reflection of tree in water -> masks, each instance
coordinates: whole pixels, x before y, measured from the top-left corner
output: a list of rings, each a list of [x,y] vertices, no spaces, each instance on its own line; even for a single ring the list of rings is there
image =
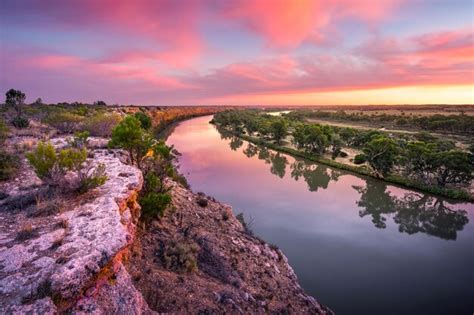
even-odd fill
[[[286,170],[286,166],[288,163],[288,161],[285,156],[284,156],[279,153],[275,154],[271,154],[271,168],[270,170],[272,174],[276,175],[281,178],[283,178],[285,174]]]
[[[258,158],[258,159],[263,160],[268,164],[271,163],[271,157],[270,152],[267,148],[263,147],[259,147]]]
[[[372,215],[372,221],[377,228],[386,228],[385,221],[390,214],[394,215],[394,222],[398,224],[400,233],[414,234],[419,232],[449,240],[455,240],[457,237],[457,232],[462,230],[464,226],[468,223],[467,212],[463,210],[453,209],[449,206],[441,199],[419,193],[411,192],[407,193],[401,197],[394,196],[386,191],[387,185],[380,182],[368,181],[366,187],[353,186],[361,195],[360,200],[356,202],[358,206],[363,208],[359,213],[361,217],[368,215]]]
[[[372,215],[372,221],[377,228],[385,228],[386,217],[384,216],[394,212],[395,206],[394,197],[390,195],[390,193],[386,191],[387,185],[382,182],[368,181],[365,187],[357,186],[353,186],[361,195],[360,200],[356,202],[359,207],[364,208],[358,212],[361,218],[367,215]]]
[[[245,149],[244,148],[243,152],[248,158],[250,158],[254,156],[258,153],[258,147],[249,143]]]
[[[467,213],[465,210],[457,210],[450,208],[442,199],[416,193],[407,193],[401,200],[397,200],[398,208],[394,220],[399,226],[399,231],[412,234],[420,232],[435,236],[449,240],[455,240],[457,237],[457,231],[461,231],[468,222]]]
[[[334,172],[329,172],[328,168],[324,166],[306,163],[306,162],[301,160],[297,160],[290,166],[291,172],[291,177],[297,181],[302,176],[306,182],[308,186],[309,191],[316,191],[320,188],[327,189],[328,185],[331,180],[331,176]],[[336,173],[333,174],[336,175]]]
[[[243,145],[243,140],[238,137],[232,137],[230,142],[229,145],[232,150],[235,151]]]
[[[221,139],[225,140],[230,139],[234,136],[229,132],[226,130],[222,128],[220,128],[216,126],[213,126],[217,129]]]
[[[296,160],[295,162],[290,165],[291,173],[291,177],[297,181],[299,180],[299,179],[303,174],[303,173],[307,167],[307,164],[303,161],[300,160]]]

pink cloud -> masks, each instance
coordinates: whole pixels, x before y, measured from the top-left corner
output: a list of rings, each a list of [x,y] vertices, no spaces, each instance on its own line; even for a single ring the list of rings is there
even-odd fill
[[[123,45],[120,49],[136,56],[140,55],[140,50],[147,50],[146,56],[157,60],[175,67],[184,67],[189,66],[195,61],[205,48],[205,44],[198,29],[202,9],[198,1],[142,0],[131,1],[125,0],[111,0],[97,1],[93,0],[69,1],[50,1],[27,2],[27,1],[16,3],[15,10],[26,13],[19,19],[11,19],[8,23],[17,23],[23,26],[28,25],[32,27],[54,31],[59,30],[63,31],[76,32],[80,34],[99,34],[104,37],[109,37],[107,41],[113,42],[119,40]],[[108,55],[117,53],[116,58],[123,56],[122,52],[110,49],[105,53]],[[91,42],[90,45],[106,46],[99,42]],[[146,44],[146,48],[138,48]]]
[[[279,47],[295,47],[307,40],[319,42],[327,40],[326,35],[327,31],[334,32],[334,23],[345,18],[353,18],[372,23],[380,20],[389,15],[400,1],[396,0],[373,1],[369,0],[335,0],[331,1],[321,0],[317,1],[311,0],[301,0],[297,1],[287,0],[277,0],[271,1],[267,0],[249,1],[231,1],[221,7],[221,14],[224,18],[237,21],[249,29],[264,37],[269,45]]]

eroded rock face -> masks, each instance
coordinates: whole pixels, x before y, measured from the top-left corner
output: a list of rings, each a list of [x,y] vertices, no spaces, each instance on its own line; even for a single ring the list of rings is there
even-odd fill
[[[121,163],[118,152],[107,150],[94,150],[93,163],[105,163],[108,180],[104,185],[78,198],[69,200],[62,212],[51,216],[29,217],[26,210],[20,208],[13,211],[6,211],[6,206],[0,210],[0,309],[8,313],[25,313],[31,311],[38,313],[53,313],[62,307],[70,308],[77,304],[87,310],[108,310],[127,311],[127,307],[117,304],[111,307],[113,299],[136,303],[136,313],[147,311],[147,307],[125,273],[118,256],[133,242],[140,208],[136,202],[137,193],[141,190],[143,182],[142,174],[137,168]],[[28,185],[20,178],[7,187],[7,194],[19,194],[30,189],[37,189],[30,186],[37,185],[37,179]],[[102,286],[108,286],[107,282],[101,284],[101,277],[107,278],[115,273],[117,286],[107,288],[108,299],[103,297]],[[28,233],[19,238],[19,233],[25,224],[31,225]],[[27,174],[28,178],[36,178],[35,174],[28,170],[22,175]],[[93,292],[95,297],[89,296]]]
[[[137,239],[133,246],[131,258],[125,265],[133,277],[135,285],[142,293],[151,309],[160,313],[245,314],[333,314],[330,310],[305,293],[298,283],[296,276],[283,253],[278,249],[249,234],[233,214],[230,207],[202,194],[195,194],[170,180],[166,180],[173,198],[172,205],[163,218],[152,222],[146,230],[139,230]],[[199,206],[198,201],[206,198],[207,203],[205,207]]]

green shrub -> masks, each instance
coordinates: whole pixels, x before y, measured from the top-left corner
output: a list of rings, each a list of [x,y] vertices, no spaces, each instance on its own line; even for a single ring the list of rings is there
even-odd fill
[[[3,145],[6,140],[8,137],[9,130],[8,128],[3,120],[0,120],[0,145]]]
[[[165,268],[178,272],[192,272],[196,270],[197,266],[197,262],[196,255],[199,248],[196,244],[191,244],[181,243],[177,241],[173,240],[164,248],[162,255],[162,260]]]
[[[44,119],[43,122],[57,129],[62,133],[72,133],[79,130],[80,125],[84,120],[85,118],[79,115],[68,112],[62,111],[54,112]]]
[[[71,148],[63,149],[58,154],[50,143],[40,142],[35,150],[26,154],[28,160],[34,169],[38,177],[50,185],[58,185],[68,170],[76,173],[79,182],[75,188],[79,193],[83,193],[89,190],[104,184],[107,179],[105,172],[105,164],[100,164],[94,169],[91,164],[86,162],[88,153],[86,148],[79,149],[77,148]]]
[[[69,149],[64,149],[59,152],[59,159],[58,159],[60,167],[65,170],[77,172],[83,169],[83,164],[87,158],[87,150],[85,149],[67,148]]]
[[[118,124],[122,119],[120,115],[116,113],[99,113],[87,119],[84,123],[82,129],[89,132],[91,136],[104,137],[109,137],[112,135],[112,131]]]
[[[366,162],[366,158],[364,154],[357,154],[354,158],[354,164],[358,164],[356,165],[362,164]]]
[[[35,150],[26,154],[27,159],[34,169],[36,174],[40,179],[44,180],[53,179],[55,171],[58,161],[58,157],[54,148],[51,143],[40,142]]]
[[[75,133],[74,136],[73,140],[69,142],[69,145],[74,148],[83,149],[81,148],[86,148],[88,143],[88,139],[89,135],[90,135],[88,131],[79,131]]]
[[[171,203],[171,196],[166,193],[150,192],[143,196],[140,200],[140,204],[142,208],[142,214],[145,218],[156,217],[156,216],[163,217],[166,207]]]
[[[80,178],[80,181],[78,191],[80,193],[84,193],[90,190],[105,184],[108,178],[107,178],[105,170],[105,165],[101,163],[94,169],[94,170],[91,174],[85,173],[85,175]]]
[[[11,122],[13,126],[19,129],[29,128],[29,120],[26,118],[22,116],[16,116]]]
[[[152,127],[152,122],[151,117],[144,113],[140,111],[140,112],[135,113],[134,116],[136,118],[139,120],[143,129],[148,130]]]
[[[16,157],[6,152],[2,151],[0,151],[0,181],[6,180],[11,178],[16,172],[19,166],[19,159]]]

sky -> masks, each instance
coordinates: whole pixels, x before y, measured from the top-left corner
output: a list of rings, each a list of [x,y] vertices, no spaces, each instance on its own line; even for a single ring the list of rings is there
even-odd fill
[[[160,105],[285,105],[404,104],[474,104],[474,0],[277,0],[178,0],[172,1],[150,0],[36,0],[0,0],[0,92],[13,88],[26,92],[29,103],[40,97],[46,103],[104,101],[110,104]]]

